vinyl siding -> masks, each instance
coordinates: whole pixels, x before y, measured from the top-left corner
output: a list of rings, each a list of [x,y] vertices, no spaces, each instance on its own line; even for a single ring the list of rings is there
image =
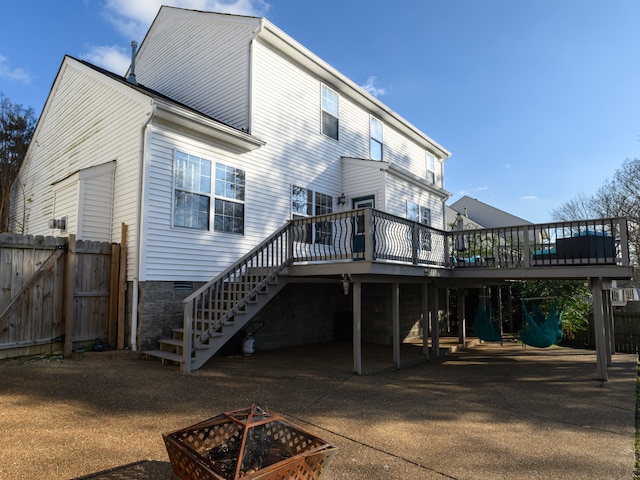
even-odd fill
[[[66,58],[55,82],[26,159],[22,166],[16,184],[25,185],[24,196],[19,188],[14,189],[12,198],[16,200],[16,219],[23,217],[22,205],[26,199],[26,205],[24,233],[36,235],[50,235],[54,233],[48,226],[48,221],[54,215],[54,184],[83,169],[116,160],[113,197],[118,200],[114,206],[111,241],[120,242],[120,223],[128,224],[128,253],[129,271],[131,275],[135,250],[136,215],[142,128],[150,111],[150,106],[142,104],[143,96],[130,94],[127,86],[111,80],[70,58]]]
[[[149,135],[149,161],[147,165],[144,199],[143,224],[143,260],[140,280],[146,281],[169,281],[174,280],[207,281],[224,269],[233,261],[240,257],[282,225],[286,219],[278,220],[260,213],[262,205],[269,202],[269,191],[265,187],[259,167],[246,156],[238,156],[212,144],[155,126]],[[246,175],[245,214],[245,235],[173,227],[173,171],[174,153],[177,150],[212,161],[212,168],[218,163],[244,170]]]
[[[352,208],[352,201],[354,198],[365,197],[371,195],[375,195],[375,208],[381,210],[385,210],[385,197],[384,174],[380,169],[386,165],[384,163],[370,160],[359,160],[346,158],[342,160],[343,164],[343,177],[344,191],[349,192],[348,207]]]
[[[59,219],[63,217],[67,217],[66,222],[66,228],[64,232],[57,230],[51,230],[50,234],[57,236],[61,235],[77,234],[78,194],[79,187],[77,175],[75,175],[66,181],[54,186],[54,211],[51,218]]]
[[[386,211],[392,214],[407,218],[407,201],[411,201],[421,206],[431,209],[431,226],[440,229],[445,229],[444,220],[443,199],[436,196],[414,184],[405,181],[390,174],[386,174],[386,188],[388,201]]]
[[[252,32],[259,24],[257,19],[245,18],[234,19],[229,16],[209,13],[183,11],[176,13],[173,9],[165,8],[141,47],[136,59],[136,78],[139,83],[162,93],[214,118],[240,129],[249,130],[249,40]]]
[[[95,175],[89,177],[80,181],[79,226],[78,233],[78,237],[85,240],[102,241],[111,242],[113,203],[114,174],[113,167],[116,165],[111,164],[106,166],[109,171]]]

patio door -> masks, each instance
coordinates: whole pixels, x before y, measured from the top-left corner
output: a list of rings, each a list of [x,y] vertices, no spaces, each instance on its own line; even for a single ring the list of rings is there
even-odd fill
[[[365,235],[364,216],[361,215],[355,218],[353,232],[352,247],[354,252],[365,252]],[[375,195],[370,195],[352,199],[353,209],[366,208],[375,208]]]

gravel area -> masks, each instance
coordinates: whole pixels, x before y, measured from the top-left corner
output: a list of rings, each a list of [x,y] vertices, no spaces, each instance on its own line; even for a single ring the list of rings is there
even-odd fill
[[[87,352],[72,360],[55,357],[0,361],[0,479],[6,480],[70,479],[175,480],[161,434],[185,427],[224,412],[260,403],[340,448],[325,480],[418,479],[632,479],[634,459],[636,355],[615,355],[608,382],[597,382],[594,352],[564,349],[524,349],[515,345],[484,345],[399,370],[387,367],[392,355],[390,349],[364,350],[364,364],[371,372],[363,376],[352,375],[350,344],[311,345],[277,352],[257,352],[251,357],[215,358],[191,376],[128,352]]]

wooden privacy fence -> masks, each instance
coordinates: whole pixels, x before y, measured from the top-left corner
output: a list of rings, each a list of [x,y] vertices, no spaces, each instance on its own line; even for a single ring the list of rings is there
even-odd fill
[[[614,342],[615,352],[622,353],[636,354],[640,353],[640,313],[634,312],[620,312],[616,311],[614,314]],[[592,319],[590,319],[589,325],[585,331],[577,331],[574,339],[565,339],[562,343],[569,346],[595,348],[595,336]]]
[[[126,250],[119,245],[110,243],[76,240],[74,234],[67,238],[17,235],[2,233],[0,237],[0,358],[10,358],[28,355],[63,351],[66,356],[70,356],[74,348],[102,341],[115,348],[124,348],[124,276],[120,274],[120,265],[126,265],[122,254]]]

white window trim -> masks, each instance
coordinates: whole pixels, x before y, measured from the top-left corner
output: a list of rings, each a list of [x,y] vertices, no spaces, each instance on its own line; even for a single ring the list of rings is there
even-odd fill
[[[436,170],[436,166],[438,161],[435,155],[427,151],[425,160],[426,162],[426,179],[431,183],[436,184],[438,177]],[[433,168],[430,168],[431,161],[433,164]]]
[[[322,135],[335,141],[339,141],[340,135],[340,97],[339,93],[327,85],[321,82],[320,95],[320,132]],[[324,112],[331,116],[335,118],[337,122],[337,139],[331,136],[326,134],[323,130],[323,116]],[[333,93],[337,98],[337,115],[325,109],[323,104],[324,94],[325,89],[328,91]]]
[[[384,158],[384,123],[379,119],[371,114],[369,125],[369,155],[371,159],[378,161],[382,161]],[[371,147],[372,140],[380,144],[380,158],[373,158]],[[380,138],[374,137],[373,134],[372,124],[374,121],[380,123]]]
[[[228,163],[218,162],[197,154],[193,154],[178,148],[174,148],[172,159],[172,184],[170,228],[183,231],[216,234],[233,235],[244,236],[246,228],[246,170],[232,165]],[[204,160],[211,164],[210,188],[210,193],[199,193],[197,194],[209,196],[209,213],[207,227],[206,229],[176,225],[175,222],[175,197],[177,188],[176,181],[176,157],[178,152]],[[219,196],[215,194],[216,166],[221,165],[243,171],[245,175],[245,200],[234,199],[223,196]],[[219,230],[215,230],[215,203],[217,199],[236,203],[244,205],[243,229],[243,233],[238,233]]]

